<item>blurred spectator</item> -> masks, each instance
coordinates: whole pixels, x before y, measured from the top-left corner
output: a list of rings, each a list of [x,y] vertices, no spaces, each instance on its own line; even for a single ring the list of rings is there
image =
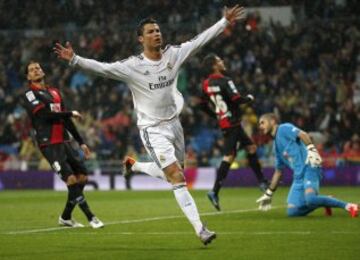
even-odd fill
[[[334,142],[322,143],[323,157],[344,158],[345,162],[359,163],[359,141],[354,141],[360,132],[360,34],[359,5],[357,1],[297,1],[279,0],[271,1],[247,0],[241,2],[246,6],[292,5],[296,18],[290,26],[285,27],[278,23],[264,24],[258,12],[251,13],[244,25],[230,28],[229,33],[212,42],[198,55],[189,61],[180,73],[177,85],[187,101],[182,115],[187,151],[188,165],[215,165],[218,156],[220,133],[215,131],[214,122],[191,106],[191,101],[199,93],[201,79],[200,66],[201,58],[210,52],[216,52],[228,62],[228,72],[244,93],[254,93],[256,103],[251,107],[245,108],[244,125],[249,133],[255,133],[257,115],[266,112],[275,111],[281,116],[281,120],[295,122],[302,128]],[[138,21],[145,16],[153,16],[162,24],[164,39],[169,42],[184,42],[220,17],[219,6],[223,3],[217,0],[171,1],[158,0],[90,1],[45,1],[35,0],[30,2],[15,0],[0,2],[0,10],[7,10],[0,17],[0,150],[0,170],[5,164],[15,166],[17,161],[39,159],[31,150],[28,120],[18,105],[18,96],[24,89],[26,82],[23,71],[28,60],[39,60],[44,66],[48,82],[57,84],[69,101],[67,107],[76,109],[85,115],[85,120],[78,127],[95,153],[94,158],[101,160],[120,160],[125,153],[135,153],[142,157],[143,149],[136,128],[130,92],[125,84],[83,74],[57,61],[52,52],[53,42],[71,40],[81,55],[110,62],[123,59],[138,50],[134,29]],[[259,152],[265,166],[271,144],[264,144],[260,137],[255,136],[261,146]],[[238,165],[246,165],[239,154]],[[25,8],[28,12],[21,12],[18,8]]]

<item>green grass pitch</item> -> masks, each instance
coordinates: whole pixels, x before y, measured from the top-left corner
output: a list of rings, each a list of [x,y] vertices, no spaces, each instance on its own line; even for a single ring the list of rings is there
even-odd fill
[[[192,191],[203,220],[207,222],[210,229],[215,230],[218,234],[218,238],[205,248],[195,235],[192,228],[178,207],[171,191],[121,191],[102,192],[94,191],[86,193],[89,204],[98,217],[108,225],[104,229],[94,230],[89,227],[74,229],[57,227],[57,219],[64,206],[66,192],[44,191],[0,191],[0,259],[168,259],[172,260],[179,259],[266,259],[360,259],[360,218],[350,218],[346,212],[340,209],[333,209],[333,217],[326,217],[323,210],[319,209],[307,217],[299,218],[286,218],[285,202],[288,188],[280,188],[275,194],[273,203],[274,209],[268,212],[257,212],[255,201],[261,194],[256,188],[238,188],[236,189],[224,189],[221,193],[222,213],[216,214],[206,197],[206,191]],[[322,194],[331,194],[342,199],[359,203],[360,199],[360,187],[327,187],[322,189]],[[85,218],[77,207],[73,216],[82,223],[87,224]]]

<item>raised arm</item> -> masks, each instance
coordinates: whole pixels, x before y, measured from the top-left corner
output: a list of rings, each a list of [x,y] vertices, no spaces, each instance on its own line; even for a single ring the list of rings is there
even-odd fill
[[[126,80],[130,74],[130,70],[122,62],[118,62],[110,63],[101,62],[91,59],[87,59],[76,55],[70,43],[66,42],[65,46],[61,45],[60,43],[56,43],[53,49],[56,54],[57,54],[58,58],[66,61],[72,66],[77,66],[86,71],[99,75],[103,77],[109,78],[117,80]]]
[[[223,32],[226,27],[230,24],[235,24],[238,20],[242,20],[245,16],[245,11],[244,7],[240,7],[238,4],[233,7],[228,9],[226,6],[224,9],[224,14],[222,19],[212,26],[192,39],[192,40],[186,42],[180,45],[179,56],[179,62],[182,63],[189,57],[194,54],[210,41]]]

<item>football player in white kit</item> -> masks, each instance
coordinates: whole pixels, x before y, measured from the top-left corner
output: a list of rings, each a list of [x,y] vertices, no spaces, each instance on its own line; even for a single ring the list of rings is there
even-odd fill
[[[154,162],[137,162],[131,159],[126,161],[127,171],[140,171],[165,180],[172,184],[175,197],[184,214],[193,226],[198,237],[206,245],[216,238],[216,233],[208,230],[201,221],[196,205],[187,188],[183,172],[185,148],[183,130],[179,118],[184,102],[181,94],[177,89],[177,79],[180,66],[192,55],[211,40],[223,32],[226,27],[245,17],[245,9],[237,5],[229,9],[225,7],[224,12],[224,17],[212,26],[191,40],[177,46],[169,45],[162,49],[163,38],[159,26],[156,21],[150,18],[141,21],[137,29],[138,41],[143,45],[143,52],[137,56],[132,56],[125,60],[107,63],[81,57],[75,54],[69,42],[64,46],[58,43],[54,46],[54,51],[60,59],[68,61],[70,65],[104,77],[126,82],[131,91],[137,116],[137,123],[144,146]]]

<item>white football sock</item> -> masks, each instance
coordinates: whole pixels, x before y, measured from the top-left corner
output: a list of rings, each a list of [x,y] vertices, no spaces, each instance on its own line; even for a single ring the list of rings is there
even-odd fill
[[[160,178],[166,181],[167,181],[167,179],[163,171],[159,168],[155,162],[135,162],[132,167],[132,168],[133,171],[137,171],[145,173],[153,177]]]
[[[192,197],[187,188],[185,183],[181,183],[183,184],[177,184],[173,186],[173,189],[175,197],[180,207],[184,213],[185,215],[193,226],[195,230],[196,234],[199,234],[202,229],[202,223],[200,220],[200,218],[195,202]]]
[[[351,203],[347,203],[345,209],[348,211],[350,211],[351,206],[352,207],[356,208],[359,206],[357,204]]]

